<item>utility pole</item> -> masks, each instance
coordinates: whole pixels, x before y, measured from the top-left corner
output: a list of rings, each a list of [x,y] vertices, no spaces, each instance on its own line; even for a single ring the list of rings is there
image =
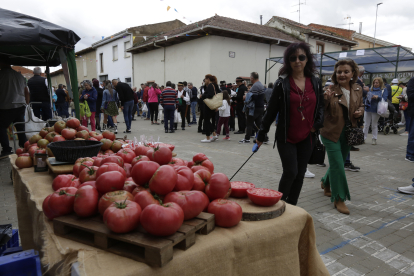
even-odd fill
[[[349,25],[349,31],[350,29],[350,25],[355,24],[350,22],[351,20],[351,16],[348,15],[345,19],[344,17],[345,21],[347,19],[349,19],[349,22],[345,24],[337,24],[337,26],[345,25]]]
[[[376,38],[376,28],[377,20],[378,6],[384,3],[381,3],[383,2],[377,4],[376,15],[375,27],[374,36],[374,41],[373,48],[375,48]]]
[[[306,0],[305,1],[304,3],[301,3],[300,1],[302,0],[299,0],[299,3],[298,5],[294,5],[291,7],[299,6],[299,9],[296,11],[293,12],[298,12],[299,14],[299,24],[300,22],[300,13],[301,5],[306,5],[306,1]]]

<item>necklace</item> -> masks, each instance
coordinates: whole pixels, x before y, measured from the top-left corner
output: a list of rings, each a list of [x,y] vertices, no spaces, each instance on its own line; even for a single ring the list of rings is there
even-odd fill
[[[303,114],[304,106],[302,106],[302,103],[304,99],[306,92],[306,85],[304,91],[305,92],[301,93],[300,94],[299,89],[295,81],[293,80],[295,84],[296,88],[296,91],[300,98],[300,103],[299,107],[297,107],[298,112],[300,112],[302,117],[302,121],[306,119],[305,118]]]

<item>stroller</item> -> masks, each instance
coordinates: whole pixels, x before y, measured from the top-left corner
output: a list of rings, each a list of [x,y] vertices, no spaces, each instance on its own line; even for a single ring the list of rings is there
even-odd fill
[[[383,132],[385,136],[386,135],[389,134],[392,129],[393,134],[398,134],[398,127],[399,129],[398,123],[401,119],[401,114],[397,111],[396,111],[394,106],[392,105],[388,105],[388,109],[391,115],[387,118],[381,117],[378,121],[378,133]],[[371,125],[369,128],[369,133],[371,133],[372,132]]]

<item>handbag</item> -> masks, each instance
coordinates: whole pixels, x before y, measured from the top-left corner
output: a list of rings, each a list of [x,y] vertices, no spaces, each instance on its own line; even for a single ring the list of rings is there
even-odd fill
[[[406,110],[408,106],[408,102],[402,101],[401,101],[399,105],[399,109],[405,111]]]
[[[313,150],[310,158],[308,162],[308,164],[322,164],[324,163],[326,150],[325,147],[320,140],[318,133],[317,135],[316,144]]]
[[[354,128],[350,125],[348,125],[345,134],[346,134],[347,144],[350,146],[355,146],[362,145],[364,141],[364,136],[363,129],[359,128],[358,127]]]
[[[204,103],[212,110],[215,110],[223,105],[223,94],[221,93],[216,93],[214,85],[213,86],[215,94],[213,97],[214,98],[208,99],[209,98],[204,99]]]

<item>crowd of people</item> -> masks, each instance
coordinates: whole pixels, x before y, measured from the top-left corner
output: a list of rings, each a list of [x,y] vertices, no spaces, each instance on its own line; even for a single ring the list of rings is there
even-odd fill
[[[396,128],[405,124],[405,131],[400,135],[409,135],[405,160],[414,163],[414,77],[406,84],[393,79],[390,86],[383,78],[374,78],[371,85],[365,85],[362,79],[365,69],[348,58],[339,60],[335,65],[332,77],[322,87],[322,81],[318,78],[310,48],[306,43],[292,43],[283,54],[285,62],[280,70],[278,79],[267,87],[261,83],[257,72],[251,72],[249,81],[238,76],[234,83],[218,82],[216,75],[206,74],[199,89],[190,82],[183,81],[176,84],[168,80],[163,87],[155,83],[145,83],[138,89],[118,80],[100,82],[96,79],[82,81],[79,88],[80,113],[83,126],[91,126],[92,131],[110,129],[117,133],[119,109],[123,112],[126,128],[125,133],[130,133],[135,116],[150,121],[152,125],[164,125],[165,133],[174,133],[180,124],[181,130],[194,126],[198,127],[198,132],[205,136],[201,143],[211,143],[217,141],[222,133],[224,140],[230,140],[230,131],[235,135],[240,134],[239,144],[255,143],[259,146],[269,142],[268,133],[272,125],[276,123],[275,143],[282,163],[283,173],[279,183],[279,191],[283,193],[283,200],[293,205],[297,204],[305,176],[314,176],[306,169],[317,140],[321,140],[326,150],[330,166],[321,180],[321,187],[340,213],[350,214],[345,202],[351,198],[345,171],[360,171],[359,167],[354,166],[350,159],[350,150],[360,150],[352,145],[360,145],[368,139],[369,131],[373,132],[371,145],[377,145],[379,129]],[[3,93],[0,105],[0,118],[7,114],[7,120],[2,119],[0,138],[2,149],[1,158],[11,154],[5,129],[13,122],[24,121],[24,104],[32,103],[34,115],[45,120],[52,118],[47,80],[40,76],[41,70],[37,66],[34,70],[34,76],[26,83],[22,75],[12,70],[6,57],[0,61],[0,82],[7,91],[21,91],[17,93]],[[59,116],[69,117],[69,107],[73,116],[74,104],[65,86],[60,83],[52,95],[53,109]],[[400,192],[414,194],[414,184],[407,187],[399,187]],[[19,145],[23,147],[26,137],[19,133]],[[24,131],[24,125],[16,125],[17,131]],[[380,111],[381,107],[386,106],[386,111]],[[351,139],[362,141],[350,143]],[[326,167],[323,162],[319,166]]]

